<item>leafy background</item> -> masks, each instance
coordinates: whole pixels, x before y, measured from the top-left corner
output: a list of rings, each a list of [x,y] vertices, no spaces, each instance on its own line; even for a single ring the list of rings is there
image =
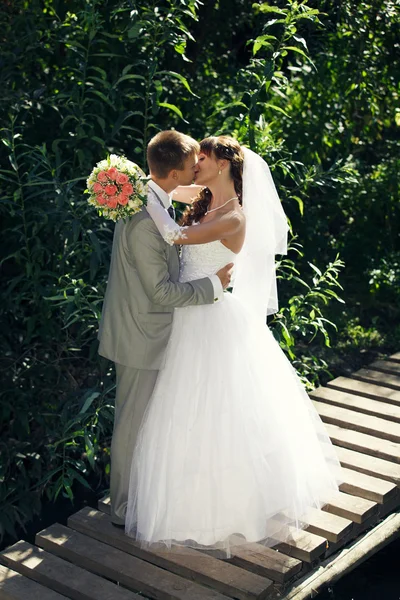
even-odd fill
[[[94,164],[110,152],[125,154],[144,168],[147,141],[159,130],[174,127],[199,139],[211,134],[230,133],[263,155],[270,165],[292,228],[290,252],[279,261],[281,311],[268,324],[308,388],[349,369],[354,370],[373,356],[400,349],[399,143],[400,112],[397,85],[399,70],[399,10],[394,1],[278,1],[274,4],[241,0],[68,0],[4,0],[0,17],[0,118],[2,145],[0,150],[1,214],[1,301],[0,532],[4,545],[34,524],[43,507],[92,500],[108,487],[110,442],[113,416],[114,376],[112,366],[98,357],[96,333],[107,276],[112,238],[112,225],[100,221],[87,206],[83,193],[87,176]]]

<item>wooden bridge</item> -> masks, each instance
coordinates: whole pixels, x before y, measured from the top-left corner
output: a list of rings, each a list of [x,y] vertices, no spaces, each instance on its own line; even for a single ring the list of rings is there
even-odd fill
[[[379,360],[347,377],[339,377],[310,394],[335,446],[344,469],[344,481],[339,492],[322,511],[312,511],[307,517],[308,528],[272,550],[255,543],[235,550],[232,559],[222,561],[188,548],[183,552],[152,552],[141,549],[137,543],[110,523],[108,498],[99,502],[98,510],[84,508],[69,518],[67,527],[56,523],[37,534],[35,545],[20,541],[0,553],[0,600],[59,600],[66,598],[77,600],[131,600],[144,597],[159,600],[225,600],[232,599],[303,600],[312,596],[326,585],[333,583],[400,534],[400,456],[400,352],[385,360]]]

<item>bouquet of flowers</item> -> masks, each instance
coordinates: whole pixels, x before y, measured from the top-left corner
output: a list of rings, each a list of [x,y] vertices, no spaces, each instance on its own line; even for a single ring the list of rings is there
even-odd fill
[[[107,159],[101,161],[95,166],[87,180],[87,190],[84,192],[89,194],[88,203],[96,208],[103,217],[115,221],[127,218],[140,211],[147,202],[147,192],[146,177],[139,166],[124,157],[111,154]]]

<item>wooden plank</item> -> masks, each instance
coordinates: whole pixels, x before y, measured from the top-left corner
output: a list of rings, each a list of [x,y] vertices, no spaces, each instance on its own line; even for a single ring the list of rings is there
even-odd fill
[[[392,497],[396,497],[397,493],[397,487],[392,483],[348,469],[344,468],[342,470],[342,476],[343,482],[340,486],[340,491],[376,502],[382,504],[389,501]]]
[[[106,514],[110,515],[111,513],[111,503],[110,496],[106,495],[98,501],[98,510]]]
[[[286,542],[277,544],[274,548],[285,554],[296,558],[307,563],[312,563],[322,555],[323,555],[328,544],[327,540],[320,536],[304,530],[296,530],[292,528],[291,531],[291,539],[288,539]]]
[[[323,421],[329,423],[348,429],[357,431],[380,438],[400,444],[400,424],[387,421],[384,419],[356,412],[346,408],[334,406],[326,403],[314,400],[313,403]],[[400,460],[400,445],[399,447],[399,462]]]
[[[36,543],[48,550],[76,564],[80,564],[87,570],[119,582],[129,589],[135,590],[158,600],[171,600],[177,598],[184,600],[194,600],[200,598],[216,600],[226,599],[227,596],[214,589],[200,585],[197,581],[192,581],[122,551],[114,547],[58,524],[56,524],[37,534]],[[260,576],[237,568],[232,565],[227,565],[239,570],[242,575],[241,582],[235,581],[235,597],[242,600],[259,599],[265,598],[272,582]],[[208,558],[204,553],[196,553],[198,561],[201,557]],[[114,529],[124,535],[123,531],[116,528]],[[221,561],[217,561],[219,566],[225,564]]]
[[[4,566],[0,565],[0,599],[2,600],[66,600],[66,597],[37,583],[10,569]]]
[[[398,487],[397,490],[397,494],[387,502],[383,505],[379,505],[379,519],[385,518],[386,516],[395,510],[398,510],[400,506],[400,491]]]
[[[390,374],[365,368],[363,368],[351,374],[351,378],[385,387],[391,388],[395,390],[400,390],[400,377],[396,375],[390,375]]]
[[[228,562],[232,564],[271,579],[280,583],[284,583],[291,579],[302,567],[302,562],[296,559],[256,543],[250,543],[243,546],[235,547],[231,549],[232,557]],[[110,497],[105,495],[98,503],[99,511],[110,514]],[[87,531],[82,531],[88,535],[91,534]],[[74,528],[72,520],[70,526]],[[107,542],[113,545],[115,543]]]
[[[381,371],[381,372],[400,376],[400,363],[398,363],[386,360],[377,360],[370,364],[369,367],[371,369]]]
[[[395,362],[399,362],[400,364],[400,352],[396,353],[387,358],[386,360]]]
[[[345,429],[329,423],[325,423],[326,430],[332,442],[337,445],[346,447],[350,449],[362,452],[369,455],[376,456],[395,463],[400,463],[400,445],[395,443],[353,430]]]
[[[293,587],[285,593],[284,600],[307,600],[311,598],[317,597],[324,587],[331,586],[344,576],[385,546],[395,540],[398,536],[400,525],[400,514],[394,514],[381,523],[377,525],[374,529],[355,541],[346,551],[339,553],[329,560],[324,561],[305,578],[301,580]],[[388,597],[379,593],[373,597],[381,599]],[[357,598],[362,598],[367,596],[356,594]],[[372,594],[368,596],[372,599]]]
[[[237,595],[258,590],[260,586],[266,588],[273,583],[268,579],[260,579],[244,572],[236,566],[222,561],[204,553],[188,548],[183,548],[167,550],[147,550],[140,547],[140,543],[124,534],[123,529],[114,527],[111,522],[110,516],[86,507],[69,518],[68,523],[69,527],[92,538],[108,544],[133,556],[145,560],[176,574],[210,586],[224,594]]]
[[[395,405],[348,393],[342,392],[332,388],[323,387],[319,387],[309,393],[311,398],[330,404],[350,409],[357,412],[363,413],[400,423],[400,406]]]
[[[322,510],[350,520],[358,524],[365,522],[369,518],[378,513],[378,504],[372,501],[354,496],[349,495],[342,492],[337,492],[332,498],[329,504],[325,505]]]
[[[256,543],[249,543],[232,548],[232,558],[228,561],[232,564],[260,575],[269,577],[276,582],[283,584],[291,580],[302,568],[302,561],[296,559]]]
[[[389,481],[400,487],[400,471],[398,466],[394,463],[375,457],[364,454],[344,447],[336,446],[336,452],[340,461],[343,466],[368,475]]]
[[[141,598],[137,594],[118,586],[100,577],[24,541],[19,541],[11,547],[4,550],[0,556],[0,561],[29,578],[57,592],[75,600],[110,600],[133,600]]]
[[[320,536],[326,539],[330,542],[338,542],[350,532],[353,526],[352,521],[337,515],[315,509],[310,509],[302,519],[302,520],[308,524],[306,530],[312,533]]]
[[[380,401],[380,400],[400,406],[400,392],[396,390],[371,383],[368,383],[354,379],[343,377],[339,377],[327,383],[328,387],[339,390],[366,397]]]
[[[338,492],[329,504],[323,507],[324,511],[344,518],[357,523],[361,523],[377,512],[377,503],[361,498]],[[250,554],[254,563],[246,565],[247,555],[242,561],[242,556],[233,558],[230,562],[247,569],[264,574],[275,581],[280,582],[287,581],[294,573],[287,569],[285,565],[280,565],[280,557],[286,556],[273,550],[269,551],[272,555],[272,561],[275,555],[276,560],[270,566],[269,560],[264,564],[261,557],[261,562],[266,570],[262,572],[257,571],[257,563],[260,558],[256,556],[259,545],[255,544],[255,548],[250,548]],[[110,501],[108,495],[98,502],[100,507],[105,511],[109,510]],[[349,528],[348,523],[339,539],[346,534]],[[330,537],[332,542],[335,539],[331,534]],[[325,547],[323,543],[320,547]],[[246,550],[242,549],[246,555]],[[233,548],[233,553],[237,550]],[[269,549],[264,549],[267,553]],[[316,533],[315,529],[312,533]]]

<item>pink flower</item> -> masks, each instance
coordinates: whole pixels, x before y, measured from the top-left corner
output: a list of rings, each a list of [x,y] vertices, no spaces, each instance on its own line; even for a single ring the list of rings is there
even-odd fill
[[[108,200],[107,201],[107,205],[108,207],[113,209],[117,207],[118,201],[118,200],[116,196],[109,196]]]
[[[127,175],[123,173],[118,173],[117,177],[116,178],[116,182],[121,185],[124,184],[128,183],[129,179]]]
[[[131,184],[127,183],[122,186],[122,192],[124,195],[128,195],[132,194],[133,190],[133,186]]]
[[[93,190],[95,193],[99,193],[103,191],[103,185],[102,187],[101,183],[95,183],[93,186]]]
[[[118,170],[114,167],[110,167],[112,168],[108,169],[107,174],[109,178],[115,181],[118,174]]]
[[[123,206],[124,206],[128,203],[129,199],[129,197],[123,194],[120,194],[118,197],[118,203]]]
[[[107,182],[109,179],[107,173],[104,171],[102,171],[98,173],[97,178],[99,182]]]
[[[97,202],[101,205],[105,205],[107,202],[107,196],[105,196],[102,192],[101,194],[97,194],[96,198]]]
[[[109,196],[113,196],[118,191],[116,186],[114,185],[106,185],[104,189],[105,193]]]

